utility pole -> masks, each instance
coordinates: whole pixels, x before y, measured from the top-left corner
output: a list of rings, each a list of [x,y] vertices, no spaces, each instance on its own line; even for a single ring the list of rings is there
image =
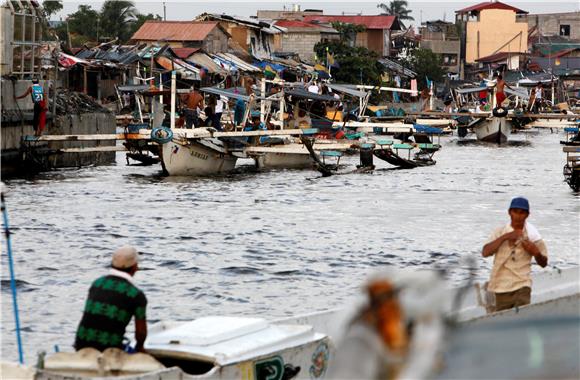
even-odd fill
[[[166,21],[166,3],[167,2],[163,1],[163,20]]]

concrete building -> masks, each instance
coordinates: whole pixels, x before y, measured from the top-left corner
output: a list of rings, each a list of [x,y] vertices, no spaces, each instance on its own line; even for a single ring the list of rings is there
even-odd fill
[[[497,1],[485,2],[456,11],[456,23],[461,27],[461,54],[460,59],[467,64],[474,64],[478,59],[502,52],[511,53],[522,53],[528,50],[528,25],[526,21],[516,19],[517,15],[528,14],[525,11]]]
[[[430,50],[437,54],[441,55],[445,66],[450,73],[459,73],[460,63],[460,38],[454,23],[439,21],[429,21],[425,23],[419,28],[420,40],[420,47],[426,49]]]
[[[370,15],[366,16],[362,15],[355,16],[335,15],[313,15],[311,16],[305,16],[303,21],[312,23],[315,22],[323,24],[330,24],[334,22],[348,23],[349,24],[363,25],[366,28],[364,32],[357,33],[355,41],[355,46],[364,47],[375,52],[381,57],[388,57],[391,53],[391,32],[404,29],[402,25],[399,21],[398,17],[387,15]]]
[[[257,10],[257,18],[261,20],[265,19],[274,20],[279,20],[283,19],[288,20],[302,20],[304,16],[320,15],[324,14],[322,10],[312,9],[306,9],[303,11],[301,10],[300,5],[296,4],[291,7],[284,6],[283,10]]]
[[[340,39],[339,34],[335,29],[324,24],[309,23],[296,20],[277,20],[274,25],[287,29],[285,33],[274,36],[274,52],[293,52],[298,54],[301,60],[306,62],[313,63],[315,55],[314,47],[317,43],[327,41]]]
[[[207,21],[216,22],[231,36],[230,41],[230,45],[234,44],[235,48],[242,49],[259,59],[270,59],[274,44],[274,35],[285,32],[285,29],[276,26],[271,23],[243,17],[224,15],[226,14],[213,14],[205,13],[200,15],[195,19],[198,21]]]
[[[199,48],[209,53],[227,52],[229,34],[216,22],[173,21],[163,21],[151,20],[145,22],[131,38],[132,43],[143,43],[152,44],[160,42],[167,43],[172,47],[179,48]]]
[[[529,30],[537,29],[540,34],[544,36],[558,36],[570,40],[580,40],[580,11],[575,12],[546,14],[527,14],[518,15],[517,20],[523,22],[527,22]]]

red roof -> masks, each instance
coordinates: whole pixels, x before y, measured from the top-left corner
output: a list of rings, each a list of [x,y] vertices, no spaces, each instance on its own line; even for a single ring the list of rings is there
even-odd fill
[[[490,1],[488,2],[484,2],[456,11],[456,13],[467,13],[473,11],[478,11],[490,9],[496,9],[511,10],[519,14],[527,14],[528,12],[500,2],[496,1]]]
[[[315,21],[325,23],[339,22],[353,24],[363,25],[368,29],[392,29],[399,30],[400,26],[396,16],[386,15],[349,16],[337,15],[312,15],[303,17],[305,22],[311,22]]]
[[[203,41],[212,30],[218,26],[218,22],[203,22],[181,21],[160,21],[150,20],[145,22],[135,34],[130,38],[133,40],[158,41],[162,40],[169,41]]]
[[[186,59],[194,53],[201,49],[197,48],[176,48],[172,47],[171,49],[175,54],[178,58],[185,59]]]

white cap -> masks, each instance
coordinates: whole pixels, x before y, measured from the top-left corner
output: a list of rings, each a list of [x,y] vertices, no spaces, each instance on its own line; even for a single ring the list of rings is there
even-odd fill
[[[131,267],[138,263],[138,251],[134,247],[126,245],[119,248],[113,253],[112,260],[112,266],[119,269],[126,269]]]

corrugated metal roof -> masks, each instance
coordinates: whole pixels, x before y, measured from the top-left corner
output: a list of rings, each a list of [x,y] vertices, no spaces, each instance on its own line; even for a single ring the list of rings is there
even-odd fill
[[[197,48],[176,48],[172,47],[171,49],[175,54],[178,57],[182,59],[186,59],[199,50],[201,49]]]
[[[151,20],[145,22],[141,27],[131,38],[132,40],[155,41],[203,41],[212,30],[218,26],[218,22],[203,22],[181,21],[157,21]]]
[[[316,21],[326,23],[338,22],[354,24],[363,25],[368,29],[385,29],[400,30],[400,25],[396,16],[386,15],[368,15],[354,16],[332,15],[314,15],[310,16],[305,16],[303,21],[309,22]]]
[[[518,14],[527,14],[528,12],[500,2],[496,1],[492,1],[488,2],[484,2],[462,9],[455,12],[458,13],[467,13],[473,11],[479,11],[489,9],[496,9],[511,10]]]
[[[318,24],[296,20],[277,20],[274,25],[285,28],[306,28],[313,29],[334,31],[334,29],[330,27]]]

